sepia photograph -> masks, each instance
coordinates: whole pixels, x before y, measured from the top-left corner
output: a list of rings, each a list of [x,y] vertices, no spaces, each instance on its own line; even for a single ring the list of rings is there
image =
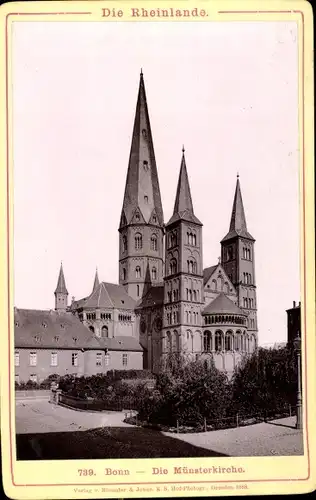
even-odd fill
[[[17,461],[93,459],[304,456],[303,391],[301,333],[299,104],[298,25],[295,21],[203,22],[168,23],[148,22],[24,22],[12,23],[12,98],[13,216],[15,438]],[[105,470],[106,476],[129,475],[129,470],[114,461]],[[178,465],[175,475],[205,474],[204,466],[192,469]],[[164,474],[154,464],[152,475]]]

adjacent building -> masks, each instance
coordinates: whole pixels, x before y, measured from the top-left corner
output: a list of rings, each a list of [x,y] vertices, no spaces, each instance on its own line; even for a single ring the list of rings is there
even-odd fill
[[[297,336],[301,337],[301,303],[293,301],[293,307],[287,310],[287,333],[288,331],[287,343],[289,347],[293,347],[293,342]]]
[[[194,212],[184,148],[183,147],[173,213],[165,224],[161,199],[159,181],[143,77],[141,73],[124,197],[119,223],[118,284],[100,282],[97,270],[91,292],[87,297],[68,303],[68,292],[62,264],[60,269],[55,295],[55,311],[31,311],[20,309],[15,311],[15,363],[17,380],[30,378],[39,381],[52,373],[74,373],[86,375],[113,369],[148,369],[158,373],[169,353],[182,353],[192,359],[199,359],[206,363],[213,359],[217,368],[231,374],[243,356],[253,352],[258,344],[257,305],[255,267],[255,238],[248,232],[239,176],[237,180],[229,229],[221,241],[221,257],[218,264],[203,268],[203,224]]]

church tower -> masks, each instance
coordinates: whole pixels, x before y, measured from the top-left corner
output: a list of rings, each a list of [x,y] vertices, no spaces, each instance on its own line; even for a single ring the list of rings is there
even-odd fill
[[[119,251],[119,283],[123,285],[130,296],[137,300],[142,297],[146,289],[145,285],[149,268],[152,285],[161,284],[163,280],[163,245],[164,231],[163,212],[151,130],[143,76],[141,72],[129,161],[124,198],[119,229],[120,236]]]
[[[202,224],[194,213],[186,165],[184,149],[181,164],[173,215],[166,225],[165,252],[164,304],[163,327],[163,354],[186,352],[190,353],[201,352],[201,333],[202,319],[201,312],[203,304],[203,270],[202,247]]]
[[[63,269],[62,262],[61,265],[58,280],[56,289],[54,293],[55,297],[55,310],[58,311],[65,312],[67,308],[68,294],[68,292],[66,287]]]
[[[237,181],[230,224],[229,231],[221,242],[221,258],[223,267],[237,290],[238,298],[238,306],[248,314],[248,332],[255,334],[257,339],[258,326],[257,323],[257,308],[256,287],[254,246],[255,240],[247,230],[246,218],[242,198],[239,177],[237,174]]]

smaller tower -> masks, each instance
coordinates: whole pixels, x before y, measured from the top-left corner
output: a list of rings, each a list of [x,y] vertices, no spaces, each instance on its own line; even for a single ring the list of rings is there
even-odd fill
[[[94,282],[93,289],[92,293],[97,289],[100,283],[99,282],[98,271],[97,267],[96,270]]]
[[[254,334],[257,342],[258,325],[257,324],[257,305],[256,288],[254,238],[248,231],[240,185],[238,173],[229,231],[221,242],[221,261],[225,270],[236,289],[238,297],[238,306],[248,314],[248,333]]]
[[[191,357],[196,352],[201,353],[201,336],[202,318],[201,313],[203,302],[203,269],[202,246],[202,222],[195,216],[193,206],[187,170],[184,151],[183,147],[181,165],[173,214],[166,226],[165,254],[166,264],[164,283],[163,351],[164,354],[173,353],[189,353]]]
[[[56,289],[54,293],[55,297],[55,310],[58,311],[65,312],[67,308],[68,296],[68,292],[66,287],[63,269],[62,263],[61,263],[59,275]]]

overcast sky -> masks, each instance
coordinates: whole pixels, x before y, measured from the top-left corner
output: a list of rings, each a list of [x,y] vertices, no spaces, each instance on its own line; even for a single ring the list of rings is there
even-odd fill
[[[184,143],[195,213],[203,223],[204,267],[217,263],[220,252],[220,241],[228,231],[237,174],[239,172],[248,230],[256,239],[255,248],[259,333],[260,344],[286,340],[286,309],[291,307],[293,300],[300,300],[299,264],[299,180],[298,125],[297,25],[291,22],[127,23],[85,22],[14,22],[13,40],[14,232],[15,306],[26,308],[54,308],[54,290],[62,259],[69,298],[86,296],[92,289],[96,265],[101,280],[117,283],[118,277],[118,228],[123,198],[140,73],[143,68],[165,220],[169,219],[172,213],[181,158],[181,148]]]

